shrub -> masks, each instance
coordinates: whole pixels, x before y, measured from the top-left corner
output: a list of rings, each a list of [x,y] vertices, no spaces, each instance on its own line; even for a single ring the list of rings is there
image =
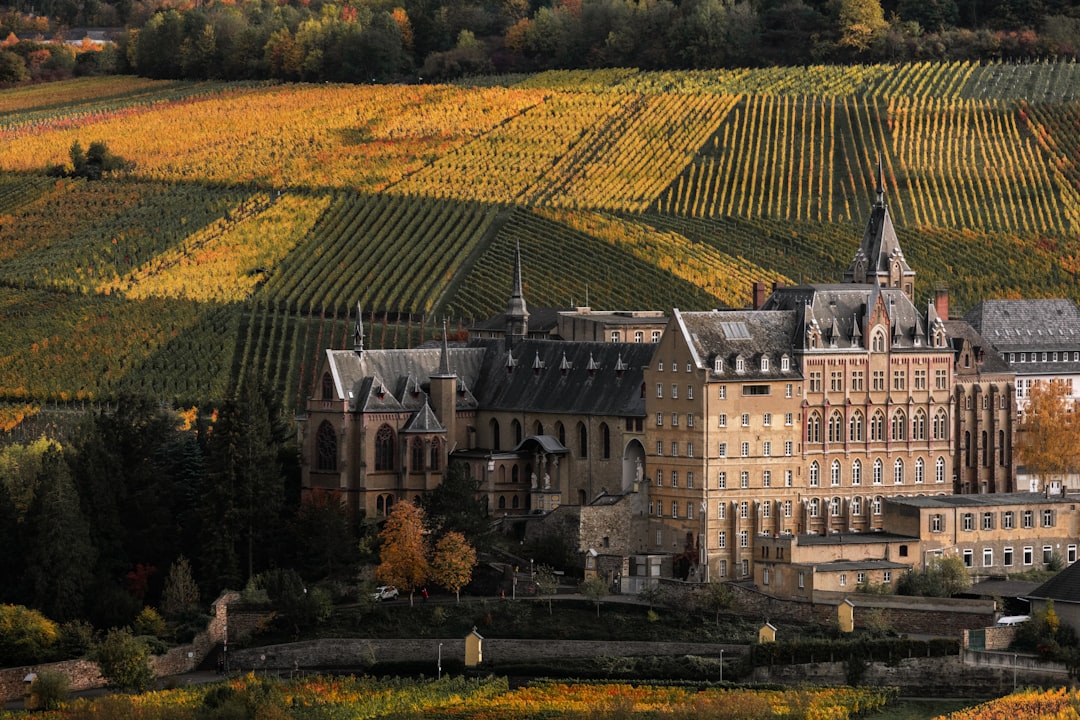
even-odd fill
[[[32,682],[30,690],[31,694],[36,700],[36,708],[47,710],[55,709],[68,698],[70,683],[69,678],[63,673],[52,670],[45,670],[37,674],[36,679]]]
[[[34,664],[49,656],[59,637],[59,629],[56,623],[35,610],[20,605],[0,605],[0,666],[12,666]]]
[[[156,677],[153,669],[150,665],[150,652],[145,642],[135,637],[126,629],[111,629],[103,641],[93,647],[91,658],[98,663],[103,677],[113,686],[122,691],[133,692],[141,692],[149,689]]]
[[[166,625],[164,620],[161,616],[154,608],[146,607],[139,614],[136,618],[133,624],[134,633],[138,635],[153,636],[157,638],[163,637],[166,632]]]

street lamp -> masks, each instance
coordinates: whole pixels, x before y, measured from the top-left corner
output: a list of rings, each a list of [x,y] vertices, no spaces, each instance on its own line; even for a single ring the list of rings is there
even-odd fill
[[[720,662],[719,675],[719,679],[722,684],[723,681],[723,656],[724,652],[723,649],[720,649]]]
[[[442,651],[443,643],[439,643],[438,646],[437,674],[437,679],[441,679],[441,655]]]

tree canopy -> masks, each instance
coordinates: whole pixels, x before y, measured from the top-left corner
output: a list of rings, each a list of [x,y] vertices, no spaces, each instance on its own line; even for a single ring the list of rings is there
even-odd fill
[[[1077,417],[1075,400],[1071,398],[1068,385],[1060,380],[1034,383],[1028,394],[1027,403],[1023,410],[1016,446],[1017,460],[1031,473],[1037,475],[1045,482],[1049,480],[1061,481],[1068,472],[1080,472],[1080,421]]]
[[[409,593],[412,605],[414,591],[426,582],[430,574],[427,541],[424,531],[424,514],[422,509],[409,502],[400,502],[395,504],[379,536],[381,541],[380,560],[375,573],[379,581]]]

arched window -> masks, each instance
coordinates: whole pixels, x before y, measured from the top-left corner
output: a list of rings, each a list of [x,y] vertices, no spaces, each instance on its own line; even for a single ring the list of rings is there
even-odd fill
[[[1005,465],[1005,436],[1003,430],[998,430],[998,437],[997,447],[998,455],[998,465],[1003,466]]]
[[[852,415],[849,421],[849,438],[851,442],[862,442],[864,438],[864,420],[861,411],[855,411]]]
[[[917,458],[915,464],[915,476],[914,480],[916,484],[922,484],[925,480],[925,464],[923,458]]]
[[[611,444],[610,429],[606,423],[602,423],[600,427],[602,447],[602,459],[610,459],[611,455]]]
[[[873,352],[878,353],[885,352],[886,346],[886,338],[884,330],[879,327],[873,331],[871,347]]]
[[[522,433],[522,426],[520,422],[515,418],[512,422],[512,430],[514,438],[515,447],[521,443],[523,438]]]
[[[835,495],[830,502],[830,515],[834,517],[839,517],[841,513],[841,498]]]
[[[862,515],[863,510],[862,505],[862,497],[858,496],[852,498],[851,507],[851,513],[853,517],[857,517]]]
[[[806,433],[806,441],[809,443],[821,443],[821,419],[817,412],[813,412],[808,415]]]
[[[376,502],[376,514],[379,516],[385,516],[389,515],[393,507],[394,501],[393,495],[387,494],[382,494],[377,497]]]
[[[964,436],[964,465],[968,467],[972,467],[971,442],[971,435],[970,431],[965,431]]]
[[[424,444],[421,438],[417,437],[412,440],[411,455],[411,468],[412,472],[421,472],[424,468]]]
[[[316,454],[317,460],[317,470],[321,472],[332,472],[337,470],[337,435],[332,425],[328,421],[323,421],[318,428],[316,440],[317,450]]]
[[[912,426],[912,440],[920,441],[926,439],[926,417],[925,413],[922,409],[918,409],[913,417]]]
[[[892,417],[890,427],[890,436],[892,441],[897,442],[906,440],[906,414],[901,410],[897,410]]]
[[[324,373],[322,380],[322,386],[321,391],[323,400],[334,400],[334,385],[332,377],[330,373]]]
[[[544,426],[540,421],[536,421],[534,427],[534,434],[539,436],[544,434]]]
[[[561,422],[556,422],[556,431],[558,439],[560,444],[565,447],[566,445],[565,428]]]
[[[513,465],[511,471],[511,482],[515,483],[519,482],[520,478],[520,471],[518,465]]]
[[[500,495],[498,498],[498,510],[506,510],[506,500],[505,496]]]
[[[519,497],[516,495],[512,497],[512,509],[518,509],[520,504]]]
[[[945,479],[945,462],[944,458],[939,456],[935,462],[935,483],[944,483]]]
[[[816,460],[811,463],[809,470],[809,484],[811,487],[815,487],[819,485],[820,477],[820,469]]]
[[[586,426],[582,423],[578,422],[578,455],[580,458],[584,458],[588,457],[588,435]]]
[[[904,484],[904,464],[902,458],[896,458],[894,465],[894,484]]]
[[[948,436],[948,424],[947,415],[944,409],[939,409],[934,417],[932,429],[932,436],[934,440],[945,440]]]
[[[812,498],[809,502],[809,517],[818,517],[820,512],[820,502],[818,498]]]
[[[828,439],[830,443],[840,443],[844,441],[844,423],[842,414],[837,410],[831,414],[828,425]]]
[[[394,432],[390,426],[384,424],[378,431],[375,438],[375,471],[391,471],[395,469],[395,436]]]
[[[498,421],[493,418],[489,424],[491,436],[492,449],[497,451],[501,449],[500,427]]]
[[[874,515],[881,515],[882,513],[883,497],[879,495],[880,496],[875,496],[873,500],[872,511]]]
[[[861,460],[855,459],[852,464],[851,477],[851,483],[853,486],[857,486],[861,485]]]
[[[841,483],[841,469],[839,460],[835,459],[831,462],[830,474],[831,486],[839,486]]]
[[[430,461],[429,466],[432,471],[441,471],[441,441],[437,438],[432,438],[430,445]]]
[[[981,434],[981,445],[982,443],[981,451],[982,467],[988,467],[990,463],[989,462],[988,433],[984,430]]]
[[[884,415],[882,411],[878,410],[874,414],[871,419],[870,428],[870,440],[874,442],[880,442],[884,440]]]
[[[881,485],[883,481],[883,464],[880,458],[874,460],[873,467],[873,485]]]

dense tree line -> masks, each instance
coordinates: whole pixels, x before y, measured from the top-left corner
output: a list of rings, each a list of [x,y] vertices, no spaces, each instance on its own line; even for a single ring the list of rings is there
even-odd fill
[[[1068,0],[540,0],[347,0],[338,4],[314,0],[213,0],[195,5],[157,0],[70,3],[66,0],[52,0],[44,5],[52,20],[43,31],[42,19],[12,10],[0,14],[0,37],[40,37],[68,24],[121,24],[127,28],[115,50],[78,53],[24,40],[0,49],[0,83],[74,73],[129,72],[160,78],[265,79],[361,82],[436,80],[467,74],[532,71],[553,68],[629,67],[667,69],[935,59],[1021,59],[1076,56],[1080,43],[1080,8]]]

